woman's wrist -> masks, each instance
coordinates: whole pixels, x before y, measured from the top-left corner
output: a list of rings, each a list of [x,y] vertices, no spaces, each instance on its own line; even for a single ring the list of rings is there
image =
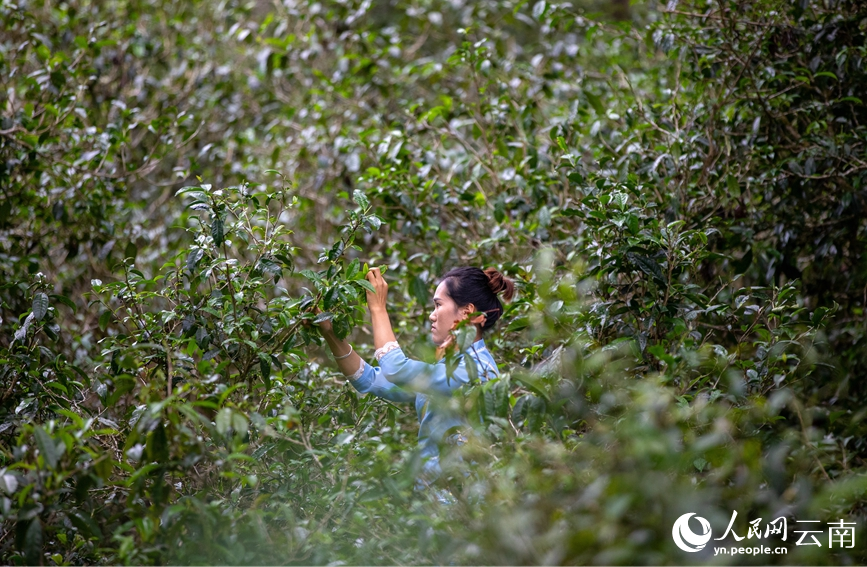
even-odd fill
[[[379,317],[388,315],[386,307],[383,305],[369,305],[369,309],[371,316],[375,316]]]

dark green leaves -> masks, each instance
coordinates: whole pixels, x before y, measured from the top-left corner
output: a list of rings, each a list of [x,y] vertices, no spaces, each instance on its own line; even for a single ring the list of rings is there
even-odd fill
[[[27,565],[39,565],[43,564],[42,552],[44,540],[42,522],[38,516],[25,524],[23,538],[21,546],[24,552],[24,559]]]
[[[49,468],[54,469],[57,467],[59,461],[66,449],[65,443],[54,440],[41,426],[37,425],[34,428],[34,435],[38,449],[46,464]]]
[[[338,259],[343,253],[345,248],[345,242],[341,240],[334,243],[328,252],[324,255],[320,257],[320,262],[329,261],[334,261]]]
[[[113,315],[110,310],[104,310],[100,315],[98,321],[99,328],[104,332],[105,332],[108,326],[112,319]]]
[[[87,512],[79,509],[73,509],[68,512],[67,516],[74,526],[89,537],[102,537],[102,531],[99,526]]]
[[[653,278],[656,283],[663,286],[667,284],[664,274],[659,264],[652,258],[640,254],[629,252],[625,255],[629,261],[647,275]]]
[[[519,424],[524,423],[530,431],[538,431],[545,420],[546,405],[544,401],[538,397],[530,394],[519,397],[512,410],[511,418],[514,423]]]
[[[204,250],[200,248],[195,248],[187,254],[186,265],[187,269],[191,272],[194,272],[196,267],[203,257],[204,255]]]
[[[49,305],[49,297],[44,293],[38,292],[33,296],[32,309],[36,320],[41,321],[47,313]]]
[[[161,464],[166,464],[169,458],[169,443],[167,435],[166,428],[163,423],[158,423],[152,432],[148,435],[146,447],[146,452],[149,460]]]
[[[410,281],[410,294],[418,301],[420,305],[427,306],[430,298],[427,284],[418,276],[414,276]]]
[[[271,360],[270,356],[265,353],[258,353],[259,360],[261,377],[265,385],[266,389],[270,389],[271,385]]]
[[[370,282],[365,279],[360,279],[352,281],[370,293],[376,293],[376,290]]]
[[[262,258],[259,262],[257,268],[260,272],[264,273],[268,273],[274,276],[275,282],[282,277],[282,268],[274,260],[267,258]]]
[[[314,319],[314,323],[319,323],[330,320],[334,318],[334,314],[325,310],[324,312],[318,314]]]
[[[368,199],[361,190],[355,190],[353,193],[353,199],[358,206],[363,210],[369,209],[370,203]]]
[[[508,417],[510,408],[509,401],[509,383],[505,380],[497,379],[486,382],[482,387],[483,414],[485,419],[496,423],[498,419],[502,419]]]
[[[217,248],[221,247],[224,241],[224,222],[222,218],[216,215],[212,220],[211,229],[211,234],[214,244]]]
[[[605,115],[605,110],[603,106],[602,102],[599,96],[588,90],[584,90],[584,94],[592,108],[595,110],[598,115],[603,116]]]
[[[74,302],[69,298],[65,296],[57,294],[52,294],[48,297],[57,302],[67,306],[74,312],[76,311],[76,306]]]

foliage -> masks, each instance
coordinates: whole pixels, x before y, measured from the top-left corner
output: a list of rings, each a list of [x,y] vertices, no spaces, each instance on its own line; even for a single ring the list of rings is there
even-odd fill
[[[698,512],[723,530],[734,510],[744,517],[859,521],[856,549],[792,548],[772,563],[863,563],[865,469],[864,308],[864,184],[865,7],[859,2],[725,1],[635,5],[627,23],[620,3],[607,15],[592,3],[485,1],[206,3],[151,0],[15,4],[0,0],[0,421],[0,556],[5,564],[284,563],[676,563],[696,561],[671,543],[671,525],[682,513]],[[420,467],[412,409],[356,396],[324,356],[315,322],[326,319],[363,354],[372,351],[364,304],[367,264],[387,265],[392,318],[401,345],[419,359],[433,358],[425,327],[433,285],[445,270],[458,264],[494,265],[516,281],[519,293],[487,341],[503,372],[499,379],[467,387],[449,401],[474,427],[467,446],[442,451],[449,506],[412,487]]]

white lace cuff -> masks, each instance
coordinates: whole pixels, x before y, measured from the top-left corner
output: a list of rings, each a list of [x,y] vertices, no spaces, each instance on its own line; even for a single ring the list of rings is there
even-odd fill
[[[362,375],[364,371],[365,367],[365,363],[362,359],[360,365],[358,369],[354,374],[346,376],[347,378],[351,380],[355,380],[359,379]]]
[[[375,351],[374,356],[378,362],[387,352],[400,348],[399,344],[395,341],[390,341]]]

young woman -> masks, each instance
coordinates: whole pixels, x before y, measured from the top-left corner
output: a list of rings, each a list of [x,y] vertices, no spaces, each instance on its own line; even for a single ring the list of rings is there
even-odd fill
[[[373,367],[362,359],[347,342],[337,339],[328,321],[320,324],[321,331],[333,353],[340,369],[357,391],[371,394],[395,402],[414,402],[420,425],[418,437],[424,464],[421,482],[427,484],[440,475],[439,446],[447,432],[465,423],[457,416],[447,411],[436,399],[447,396],[470,380],[467,365],[475,365],[479,380],[484,381],[499,374],[498,368],[482,337],[483,333],[495,324],[504,310],[497,294],[510,301],[514,292],[514,283],[493,268],[462,267],[448,271],[437,287],[433,299],[434,307],[430,317],[432,342],[437,345],[438,363],[432,364],[407,358],[396,340],[386,307],[388,286],[377,268],[371,269],[366,276],[376,291],[366,293],[372,321],[376,359],[380,366]],[[442,354],[454,341],[452,332],[457,323],[474,313],[481,313],[469,321],[477,327],[476,339],[465,352],[457,353],[458,366],[449,374]]]

